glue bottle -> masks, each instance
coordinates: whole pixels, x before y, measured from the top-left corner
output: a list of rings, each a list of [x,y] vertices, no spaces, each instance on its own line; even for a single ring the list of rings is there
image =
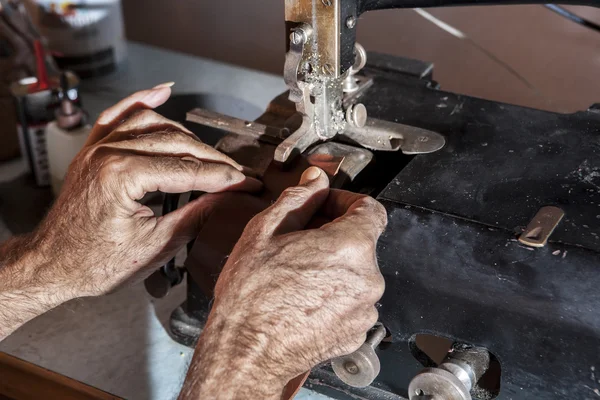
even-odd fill
[[[56,197],[59,194],[67,171],[70,164],[83,147],[91,131],[91,127],[87,122],[87,117],[84,111],[69,97],[69,93],[73,91],[69,89],[65,74],[61,78],[61,97],[60,106],[56,113],[56,120],[48,125],[46,133],[47,149],[51,182],[53,192]]]

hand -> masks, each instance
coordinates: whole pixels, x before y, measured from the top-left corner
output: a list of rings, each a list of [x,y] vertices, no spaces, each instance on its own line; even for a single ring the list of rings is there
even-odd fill
[[[278,398],[289,380],[326,360],[353,352],[364,343],[367,331],[377,322],[378,314],[375,305],[384,292],[384,281],[376,262],[376,243],[386,224],[386,210],[372,198],[347,192],[330,190],[327,176],[317,168],[311,168],[303,174],[300,186],[288,189],[273,206],[253,219],[248,225],[228,260],[215,288],[215,302],[205,330],[202,334],[182,398],[192,398],[192,394],[205,398]],[[331,221],[315,229],[305,229],[324,217]]]
[[[156,217],[151,209],[138,202],[148,192],[181,193],[192,191],[214,192],[233,191],[253,191],[261,188],[260,182],[244,175],[240,165],[199,140],[182,126],[149,110],[162,104],[170,97],[171,89],[164,85],[154,89],[136,93],[103,113],[95,126],[85,147],[70,166],[62,192],[47,217],[36,232],[34,241],[38,244],[37,250],[46,256],[50,267],[43,274],[64,282],[66,293],[72,297],[100,295],[109,292],[124,283],[145,278],[174,255],[183,246],[195,237],[215,201],[215,197],[203,197],[164,217]]]

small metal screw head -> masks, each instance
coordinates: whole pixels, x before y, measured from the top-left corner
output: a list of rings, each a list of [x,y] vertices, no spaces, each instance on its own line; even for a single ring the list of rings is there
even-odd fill
[[[350,361],[349,361],[344,364],[344,369],[345,367],[346,371],[353,375],[356,375],[359,371],[359,367],[354,362]]]
[[[326,7],[330,7],[332,4],[331,0],[321,0],[323,5]]]
[[[326,63],[328,64],[323,65],[322,70],[325,75],[332,76],[334,73],[334,69],[332,65],[331,67],[331,64]]]
[[[352,29],[356,26],[356,18],[353,16],[351,16],[346,19],[346,24],[347,28]]]
[[[298,30],[291,32],[291,37],[290,37],[293,44],[298,44],[302,42],[304,38],[304,36],[302,32]]]

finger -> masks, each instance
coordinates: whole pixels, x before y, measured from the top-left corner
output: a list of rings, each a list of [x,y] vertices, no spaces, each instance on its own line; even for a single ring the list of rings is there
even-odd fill
[[[102,141],[99,147],[104,148],[112,148],[126,150],[132,150],[139,153],[158,154],[172,156],[192,156],[200,160],[228,164],[240,171],[244,170],[242,166],[226,155],[207,145],[187,134],[178,130],[157,131],[157,129],[168,127],[169,120],[162,121],[163,117],[151,111],[145,111],[146,117],[142,117],[154,121],[155,126],[149,121],[143,122],[150,124],[148,129],[152,129],[152,133],[143,133],[146,131],[130,134],[131,139],[105,143]],[[106,139],[111,139],[114,134],[110,134]],[[161,125],[163,122],[168,125]]]
[[[183,193],[191,191],[199,191],[213,193],[227,191],[256,191],[261,189],[262,183],[256,179],[247,177],[242,173],[229,165],[223,164],[206,162],[190,157],[153,157],[137,155],[113,155],[105,159],[100,171],[100,179],[110,183],[118,182],[120,192],[124,192],[130,200],[136,201],[142,198],[145,194],[158,191],[165,193]]]
[[[334,220],[346,214],[357,201],[369,197],[365,195],[337,189],[332,189],[321,211],[322,215],[333,220]]]
[[[367,196],[358,195],[343,191],[331,191],[326,204],[326,211],[334,220],[330,223],[325,225],[320,229],[339,232],[359,231],[376,241],[386,228],[387,224],[387,213],[383,205],[372,198]]]
[[[111,143],[126,140],[131,140],[144,134],[161,130],[173,130],[182,132],[194,140],[200,141],[195,135],[181,124],[166,118],[152,110],[137,110],[103,139],[100,143]]]
[[[178,248],[196,238],[205,223],[224,197],[226,194],[220,193],[215,194],[206,194],[191,202],[179,209],[162,217],[160,217],[157,224],[158,230],[163,237],[172,238],[173,245]]]
[[[114,106],[108,109],[101,114],[94,127],[86,143],[86,146],[96,143],[105,137],[129,116],[136,111],[144,109],[150,109],[155,108],[165,103],[171,95],[171,90],[169,86],[162,86],[160,85],[155,88],[138,92],[122,100]]]
[[[329,192],[329,180],[324,172],[320,169],[316,167],[311,167],[302,174],[299,186],[289,188],[285,190],[275,204],[261,215],[262,220],[266,222],[266,230],[271,234],[275,235],[284,234],[304,229],[311,219],[326,200]]]

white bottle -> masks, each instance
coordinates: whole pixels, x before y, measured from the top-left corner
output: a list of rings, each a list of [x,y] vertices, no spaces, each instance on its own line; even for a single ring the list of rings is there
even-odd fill
[[[51,183],[53,192],[56,197],[59,194],[67,171],[69,166],[75,157],[83,147],[91,131],[91,126],[86,123],[86,118],[85,113],[70,100],[66,90],[63,89],[60,108],[57,112],[55,121],[49,124],[47,128],[46,135],[48,158]]]

